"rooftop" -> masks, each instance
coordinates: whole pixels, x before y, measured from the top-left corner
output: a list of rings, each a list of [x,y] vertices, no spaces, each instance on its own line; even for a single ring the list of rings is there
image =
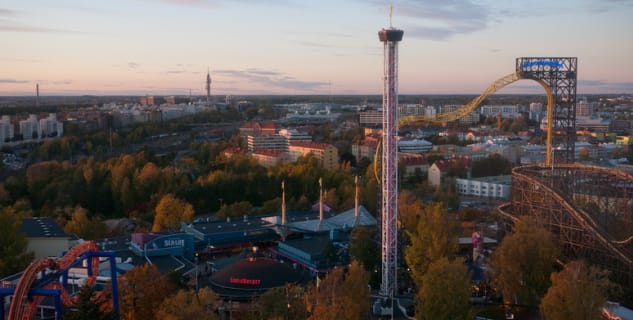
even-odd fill
[[[71,236],[67,234],[57,222],[53,219],[49,217],[35,217],[31,218],[22,218],[21,230],[27,238],[70,238]]]

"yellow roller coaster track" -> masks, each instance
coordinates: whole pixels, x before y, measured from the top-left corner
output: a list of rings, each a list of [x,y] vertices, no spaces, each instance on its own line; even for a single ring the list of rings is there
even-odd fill
[[[515,72],[499,79],[490,84],[483,93],[468,103],[453,111],[435,115],[434,117],[420,115],[400,117],[399,121],[399,125],[418,123],[424,122],[429,123],[443,123],[457,120],[467,115],[478,107],[488,96],[493,94],[504,87],[524,78],[522,76],[521,72]],[[551,89],[544,80],[536,79],[529,79],[535,81],[543,87],[546,93],[548,101],[547,106],[547,130],[546,153],[546,165],[551,165],[553,161],[552,152],[552,132],[554,104],[554,98]],[[375,165],[375,173],[377,181],[381,182],[378,176],[378,171],[377,161],[374,161]],[[376,151],[376,155],[375,159],[378,160],[380,144]]]

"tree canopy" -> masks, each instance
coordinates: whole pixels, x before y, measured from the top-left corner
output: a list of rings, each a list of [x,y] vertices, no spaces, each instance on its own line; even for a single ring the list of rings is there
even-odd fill
[[[419,290],[416,302],[416,319],[473,319],[473,314],[469,300],[471,293],[471,286],[470,275],[466,266],[458,258],[450,262],[445,256],[434,261],[429,265],[427,270],[422,279],[422,286]]]
[[[156,319],[175,320],[214,320],[218,318],[214,311],[221,303],[221,298],[210,289],[206,287],[196,291],[192,289],[188,290],[183,289],[168,297],[161,303],[156,313]]]
[[[0,278],[16,273],[22,270],[33,260],[34,256],[32,252],[27,252],[27,248],[28,244],[23,233],[20,232],[21,218],[12,207],[8,207],[0,209]]]
[[[551,278],[552,285],[547,292],[541,301],[540,309],[546,320],[564,320],[569,319],[588,320],[601,318],[601,312],[607,301],[609,290],[614,287],[608,277],[608,271],[587,265],[584,261],[572,261],[566,265],[562,271],[557,273],[552,273]]]
[[[550,286],[550,275],[554,270],[555,260],[559,250],[551,233],[540,226],[533,218],[524,217],[515,223],[513,233],[505,237],[493,254],[490,264],[494,273],[494,280],[503,292],[504,299],[509,302],[531,305],[537,305]]]
[[[130,320],[145,319],[155,319],[156,311],[158,310],[164,299],[172,294],[176,286],[171,283],[167,277],[162,275],[158,269],[152,265],[146,264],[127,271],[123,277],[119,278],[120,302],[120,314],[122,319]]]
[[[412,278],[418,287],[422,285],[424,276],[430,263],[442,257],[447,257],[450,261],[454,258],[458,250],[458,224],[454,217],[449,215],[443,207],[441,203],[436,204],[428,205],[423,208],[416,226],[414,230],[405,230],[410,240],[410,245],[405,250],[405,259],[410,270]]]
[[[354,261],[349,267],[347,272],[342,268],[333,269],[323,280],[319,282],[318,286],[314,285],[309,288],[307,297],[309,317],[310,320],[321,320],[342,319],[346,320],[361,319],[366,319],[369,313],[369,299],[370,291],[368,285],[369,275],[358,262]]]
[[[108,305],[111,298],[109,292],[104,291],[97,295],[93,287],[88,285],[83,285],[75,296],[75,302],[72,308],[68,308],[64,314],[64,319],[69,320],[109,320],[114,319],[114,313],[111,305]]]
[[[179,227],[181,222],[190,222],[194,215],[194,211],[192,205],[185,201],[177,198],[172,194],[165,194],[158,203],[155,209],[155,216],[152,231],[170,231],[177,230]]]

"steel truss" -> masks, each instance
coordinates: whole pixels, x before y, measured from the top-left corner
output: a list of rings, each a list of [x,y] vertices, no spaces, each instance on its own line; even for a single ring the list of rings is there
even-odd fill
[[[379,38],[384,44],[384,77],[383,100],[383,118],[382,151],[381,207],[382,211],[381,218],[382,272],[381,295],[393,298],[397,290],[397,243],[398,239],[397,224],[398,175],[397,150],[398,114],[398,42],[402,40],[403,31],[391,28],[379,31]]]
[[[521,78],[528,79],[541,80],[545,82],[551,90],[554,96],[555,108],[552,110],[553,114],[553,129],[557,134],[557,139],[553,143],[563,145],[563,150],[557,150],[556,158],[553,162],[566,162],[570,163],[574,162],[576,132],[575,128],[576,112],[577,66],[577,57],[522,57],[516,59],[516,72],[521,73]]]

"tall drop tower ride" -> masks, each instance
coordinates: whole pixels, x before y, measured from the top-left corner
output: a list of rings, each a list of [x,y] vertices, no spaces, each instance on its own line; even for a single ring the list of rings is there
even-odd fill
[[[397,205],[398,189],[397,146],[398,122],[398,42],[402,40],[404,31],[391,27],[378,31],[379,39],[384,45],[384,65],[383,110],[382,155],[381,204],[381,235],[382,257],[382,280],[380,294],[386,297],[393,297],[397,290],[397,221],[398,209]]]

